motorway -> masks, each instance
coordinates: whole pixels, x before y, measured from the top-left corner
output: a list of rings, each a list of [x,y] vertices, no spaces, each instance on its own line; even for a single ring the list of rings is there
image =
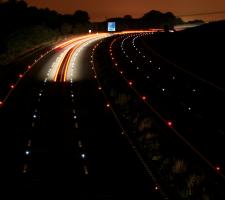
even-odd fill
[[[166,123],[169,121],[174,124],[177,134],[181,134],[186,139],[185,143],[190,143],[206,156],[213,165],[224,165],[223,157],[224,147],[223,142],[225,138],[225,132],[224,123],[221,118],[224,112],[224,107],[223,103],[225,99],[225,91],[193,74],[188,72],[177,66],[164,60],[164,58],[159,56],[149,48],[146,44],[150,37],[155,37],[150,33],[146,33],[144,34],[136,34],[118,37],[112,41],[110,45],[112,50],[111,57],[113,63],[116,63],[118,74],[123,71],[122,77],[135,91],[137,95],[146,94],[151,100],[150,104],[158,114],[159,113],[161,119]],[[209,141],[213,149],[208,148]],[[201,142],[203,137],[206,142]]]
[[[114,106],[117,107],[117,111],[123,113],[118,117],[123,121],[131,126],[135,122],[139,122],[148,116],[148,123],[150,133],[148,137],[158,136],[159,144],[163,144],[156,153],[160,153],[163,158],[156,165],[163,165],[163,160],[168,159],[171,155],[171,160],[177,157],[185,160],[188,164],[192,171],[194,168],[197,174],[200,169],[202,174],[208,174],[206,182],[210,184],[209,188],[216,195],[215,199],[225,198],[225,193],[223,192],[225,176],[224,175],[224,121],[217,113],[223,113],[225,95],[224,90],[193,74],[170,62],[149,48],[148,43],[151,37],[155,37],[153,33],[149,33],[127,34],[110,38],[105,41],[100,46],[97,54],[101,54],[108,48],[108,57],[102,61],[99,71],[101,82],[107,85],[107,90],[111,100],[115,102]],[[155,128],[152,124],[157,123],[163,131],[157,134]],[[168,175],[168,171],[164,171],[163,180]],[[151,144],[155,139],[144,139]],[[178,186],[185,183],[185,179],[182,181],[178,182]],[[141,137],[141,133],[136,133],[135,137]],[[128,104],[121,106],[117,104],[123,104],[123,100]],[[96,56],[96,60],[100,60],[100,56]],[[138,127],[133,126],[131,131]],[[152,145],[148,148],[152,151]],[[155,157],[150,155],[151,160]],[[105,79],[106,76],[111,78]]]
[[[32,200],[36,197],[42,198],[45,194],[55,197],[59,195],[71,197],[78,199],[118,199],[122,198],[153,199],[175,199],[173,184],[167,186],[166,178],[169,174],[160,175],[157,168],[157,164],[153,166],[148,160],[137,142],[139,127],[132,128],[133,125],[147,116],[158,125],[152,129],[150,124],[150,131],[160,132],[159,140],[163,146],[160,151],[163,159],[167,158],[173,160],[177,157],[183,159],[188,162],[191,170],[204,169],[205,181],[218,198],[224,197],[223,187],[225,178],[224,174],[224,124],[222,119],[216,117],[216,112],[223,112],[224,92],[205,81],[165,60],[147,46],[149,38],[154,37],[153,32],[126,32],[121,34],[92,34],[71,38],[52,47],[47,48],[33,60],[25,60],[14,69],[7,71],[0,81],[0,118],[3,132],[0,140],[2,149],[4,185],[22,197],[29,195]],[[128,103],[120,108],[119,104],[127,99],[122,95],[127,95]],[[217,102],[217,106],[210,106],[212,101]]]
[[[74,38],[50,48],[44,52],[31,64],[24,62],[20,73],[15,75],[12,70],[4,81],[8,83],[11,77],[17,77],[1,94],[0,108],[2,157],[3,168],[1,172],[2,182],[9,193],[7,193],[8,197],[15,194],[19,197],[32,199],[48,197],[61,197],[68,199],[118,199],[122,198],[151,199],[166,199],[159,190],[158,185],[152,180],[143,164],[132,146],[124,136],[122,130],[112,113],[110,105],[105,97],[102,87],[96,80],[91,63],[91,54],[95,45],[100,41],[109,36],[108,34],[94,34]]]

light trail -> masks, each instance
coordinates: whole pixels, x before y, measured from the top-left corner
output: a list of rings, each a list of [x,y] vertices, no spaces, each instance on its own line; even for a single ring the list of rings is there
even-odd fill
[[[60,48],[64,48],[69,45],[73,44],[73,43],[78,41],[79,40],[86,39],[94,36],[98,36],[100,34],[90,34],[92,35],[87,35],[74,38],[60,44],[56,46],[55,47],[54,49]]]
[[[66,64],[65,71],[63,79],[64,82],[66,82],[67,78],[67,76],[69,65],[71,61],[71,59],[73,55],[76,50],[75,46],[70,53],[69,57]]]
[[[55,47],[55,49],[62,48],[62,49],[66,48],[56,60],[53,64],[52,67],[52,71],[53,75],[52,75],[54,83],[55,82],[67,82],[68,80],[68,72],[72,73],[74,68],[75,63],[78,53],[80,53],[84,48],[86,46],[89,44],[98,40],[109,36],[109,34],[103,33],[101,34],[93,34],[91,35],[78,37],[74,39],[72,39],[59,45]],[[72,74],[71,76],[71,81],[72,79]]]
[[[66,48],[66,50],[62,53],[56,61],[55,63],[59,63],[57,68],[56,71],[55,75],[53,79],[54,79],[54,83],[55,82],[57,81],[57,77],[59,74],[60,69],[65,59],[65,58],[70,50],[75,47],[74,46],[74,45],[78,45],[77,44],[82,42],[83,41],[87,41],[85,40],[91,37],[93,37],[93,35],[89,35],[87,36],[83,36],[71,39],[71,40],[64,42],[56,46],[54,49],[58,49],[59,48],[61,49]],[[54,66],[51,68],[55,68]],[[59,58],[59,61],[57,61],[58,60]]]
[[[131,31],[133,30],[129,31],[130,30],[119,32],[121,33],[115,33],[118,35],[123,35],[121,36],[128,34],[135,34],[148,33],[163,32],[164,30],[165,29],[161,29],[151,28],[147,30],[137,30]]]
[[[60,59],[56,72],[54,77],[54,81],[56,82],[59,72],[61,66],[64,60],[66,55],[67,55],[68,50],[66,51],[62,54],[61,55],[59,59]],[[56,62],[57,64],[57,59]]]

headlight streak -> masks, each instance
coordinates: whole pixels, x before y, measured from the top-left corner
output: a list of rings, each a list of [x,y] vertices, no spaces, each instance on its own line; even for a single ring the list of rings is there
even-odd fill
[[[62,64],[63,61],[65,56],[69,51],[71,48],[72,50],[70,56],[69,56],[65,70],[65,74],[63,78],[65,82],[67,77],[66,75],[69,67],[70,62],[69,61],[71,60],[74,62],[76,58],[78,53],[76,53],[73,59],[72,58],[76,49],[73,44],[72,46],[70,40],[62,45],[57,47],[67,47],[60,55],[48,70],[43,82],[42,86],[40,90],[37,94],[37,101],[38,105],[40,104],[41,100],[43,97],[45,92],[47,82],[52,79],[51,75],[53,74],[57,74],[58,68],[56,68],[57,66]],[[32,140],[29,136],[25,145],[24,156],[25,156],[22,167],[21,171],[24,175],[30,172],[31,170],[30,160],[32,159],[31,152],[32,145]],[[19,83],[21,80],[31,69],[38,61],[51,52],[57,48],[53,48],[51,51],[47,51],[47,53],[43,55],[41,55],[39,59],[35,59],[34,63],[33,64],[28,66],[25,72],[26,73],[21,73],[18,75],[19,79],[15,84],[11,84],[10,87],[11,89],[3,101],[0,101],[0,107],[3,106],[3,105],[10,95],[11,93]],[[39,110],[35,108],[32,115],[32,120],[31,125],[32,129],[35,129],[37,123],[40,119]],[[75,46],[78,48],[82,43],[86,41],[87,40],[83,40],[75,38],[71,41],[80,40],[79,46]],[[88,174],[87,167],[88,166],[84,166],[86,176]],[[78,128],[78,123],[76,122],[74,127]],[[74,116],[74,120],[77,120],[77,116],[75,114]],[[80,38],[87,38],[91,36],[89,36],[84,36]],[[74,94],[73,96],[71,95],[72,98],[74,98]]]
[[[75,80],[77,80],[79,75],[78,71],[75,71],[75,66],[80,64],[77,60],[78,54],[82,52],[85,47],[89,44],[98,40],[106,37],[110,35],[105,33],[104,33],[96,35],[96,34],[77,38],[69,41],[65,43],[68,45],[66,49],[64,51],[56,60],[53,64],[51,68],[51,73],[49,77],[49,79],[54,81],[55,82],[66,82],[70,81],[71,83]],[[65,47],[63,43],[62,45],[55,47],[56,49],[60,47],[61,48]]]

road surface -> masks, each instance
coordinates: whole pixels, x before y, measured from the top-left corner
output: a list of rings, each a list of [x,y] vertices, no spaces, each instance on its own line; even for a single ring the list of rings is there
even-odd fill
[[[78,199],[118,199],[122,198],[151,199],[162,199],[155,184],[151,179],[133,149],[122,134],[121,129],[107,104],[91,67],[91,53],[94,45],[104,38],[108,37],[107,33],[77,37],[66,42],[59,44],[41,55],[33,64],[26,67],[15,82],[11,84],[5,95],[2,95],[0,116],[1,124],[1,145],[5,151],[2,159],[3,167],[4,184],[9,192],[8,196],[16,194],[20,197],[32,199],[50,197],[60,197]]]

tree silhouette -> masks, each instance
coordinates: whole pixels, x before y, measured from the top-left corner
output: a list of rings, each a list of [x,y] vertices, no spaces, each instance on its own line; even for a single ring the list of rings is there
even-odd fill
[[[100,23],[90,23],[90,18],[88,12],[81,10],[77,10],[71,15],[63,15],[49,9],[40,9],[33,6],[29,6],[24,0],[0,0],[0,23],[1,27],[0,38],[0,50],[1,54],[6,54],[6,58],[15,56],[17,55],[11,52],[19,52],[14,49],[20,47],[24,47],[20,49],[21,53],[26,46],[27,49],[37,44],[39,41],[44,43],[48,40],[71,34],[76,34],[87,33],[90,27],[95,31],[106,31],[107,21]],[[121,18],[113,18],[109,20],[116,22],[118,31],[162,26],[166,24],[175,24],[177,18],[171,13],[164,14],[158,11],[150,11],[141,18],[137,19],[132,18],[132,16],[128,14]],[[42,32],[42,34],[38,34],[38,32]],[[42,31],[37,31],[42,29]]]
[[[132,20],[134,18],[130,15],[125,15],[123,18],[126,20]]]
[[[176,17],[173,13],[169,12],[165,13],[161,13],[160,11],[153,10],[145,14],[144,15],[141,20],[143,21],[146,26],[155,27],[160,27],[162,28],[166,26],[170,28],[174,28],[173,27],[179,20],[179,23],[181,19],[177,18]]]
[[[86,11],[78,10],[73,14],[73,19],[75,23],[82,24],[88,24],[90,19],[89,15]]]

